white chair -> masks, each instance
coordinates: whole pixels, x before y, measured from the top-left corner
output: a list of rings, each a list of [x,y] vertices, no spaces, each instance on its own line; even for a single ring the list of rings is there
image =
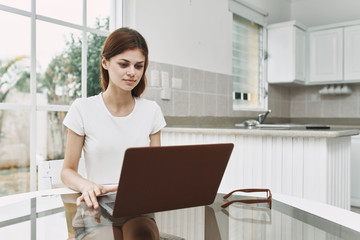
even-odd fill
[[[38,164],[38,190],[42,190],[60,187],[64,187],[65,186],[62,182],[60,176],[60,174],[64,160],[60,159],[61,160],[55,160],[43,161],[39,163]],[[86,177],[85,165],[82,157],[79,162],[79,166],[78,170],[80,175],[84,177]]]
[[[54,160],[44,161],[38,163],[38,190],[43,190],[62,187],[65,187],[61,180],[60,174],[64,162],[63,158],[58,160]],[[65,212],[72,213],[74,212],[75,201],[72,197],[68,198],[64,196],[61,196],[65,208]],[[75,239],[75,235],[73,230],[71,226],[73,216],[66,214],[66,219],[68,227],[68,239]],[[83,158],[80,158],[78,170],[80,175],[86,177],[85,167]]]

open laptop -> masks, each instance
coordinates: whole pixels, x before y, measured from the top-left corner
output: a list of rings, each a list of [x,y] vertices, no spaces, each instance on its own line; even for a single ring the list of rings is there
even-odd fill
[[[115,194],[99,197],[99,203],[101,207],[113,217],[117,218],[121,217],[132,216],[169,210],[213,204],[234,145],[231,143],[220,143],[218,144],[186,145],[176,146],[149,147],[131,148],[126,150],[118,187],[116,195]]]

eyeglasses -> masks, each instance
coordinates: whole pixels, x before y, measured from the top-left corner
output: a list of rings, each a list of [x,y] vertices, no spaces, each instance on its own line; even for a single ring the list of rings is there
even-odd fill
[[[271,209],[272,197],[271,191],[268,189],[237,189],[239,190],[235,190],[223,196],[223,199],[226,199],[230,197],[233,193],[238,192],[244,192],[248,193],[255,192],[266,192],[267,194],[267,198],[248,199],[244,199],[234,200],[228,202],[220,206],[223,208],[225,208],[227,207],[233,203],[238,202],[247,203],[245,204],[260,203],[267,203],[269,204],[269,208]]]

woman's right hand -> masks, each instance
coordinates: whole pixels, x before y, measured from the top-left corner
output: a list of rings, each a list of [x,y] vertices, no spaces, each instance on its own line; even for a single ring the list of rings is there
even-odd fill
[[[90,182],[84,186],[81,190],[82,196],[78,197],[76,203],[78,207],[79,207],[82,201],[86,201],[85,202],[88,207],[94,207],[94,209],[98,209],[99,205],[97,199],[98,196],[111,192],[113,192],[117,191],[117,186],[100,185]]]

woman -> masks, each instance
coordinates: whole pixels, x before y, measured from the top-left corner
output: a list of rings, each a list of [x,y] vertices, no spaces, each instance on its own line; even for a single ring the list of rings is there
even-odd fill
[[[98,208],[97,196],[117,190],[117,187],[105,185],[109,184],[118,184],[124,152],[128,147],[153,146],[160,146],[160,131],[166,124],[160,108],[155,102],[140,98],[146,86],[146,79],[145,74],[148,64],[148,48],[145,40],[137,31],[126,28],[120,28],[109,35],[104,44],[101,56],[101,82],[103,90],[99,95],[75,100],[64,120],[64,124],[68,129],[64,164],[62,169],[61,176],[63,183],[73,189],[82,193],[77,200],[77,206],[83,201],[90,207]],[[87,180],[79,175],[77,171],[82,150],[86,166]]]

